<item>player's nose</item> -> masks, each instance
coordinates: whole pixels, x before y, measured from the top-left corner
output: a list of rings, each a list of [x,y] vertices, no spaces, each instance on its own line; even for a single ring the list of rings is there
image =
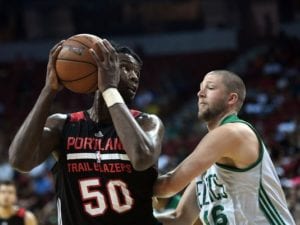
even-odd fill
[[[139,79],[138,76],[135,71],[131,71],[129,74],[129,79],[135,83],[138,83]]]
[[[202,89],[200,89],[197,94],[198,98],[206,96],[205,95],[205,91]]]

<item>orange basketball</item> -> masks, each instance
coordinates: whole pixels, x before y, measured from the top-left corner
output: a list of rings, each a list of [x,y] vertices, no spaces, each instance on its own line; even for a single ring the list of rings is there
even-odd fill
[[[77,34],[65,40],[59,53],[57,57],[56,64],[56,70],[58,77],[64,86],[70,90],[77,93],[87,93],[95,91],[97,88],[97,72],[97,65],[92,55],[89,51],[90,48],[92,48],[94,43],[101,38],[94,35],[88,34]]]

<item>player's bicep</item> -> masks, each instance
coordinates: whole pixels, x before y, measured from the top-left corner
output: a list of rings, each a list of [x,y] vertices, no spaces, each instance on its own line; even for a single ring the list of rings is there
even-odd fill
[[[39,161],[43,161],[44,160],[52,153],[56,152],[58,149],[59,144],[62,130],[66,119],[66,115],[62,114],[54,114],[48,118],[44,127],[42,137],[39,144],[39,148],[38,155]]]
[[[145,133],[149,138],[153,145],[155,149],[161,149],[162,140],[164,135],[164,127],[162,122],[156,115],[152,115],[146,114],[137,120],[141,127]]]
[[[162,146],[162,141],[164,134],[164,127],[162,121],[155,115],[145,114],[141,114],[143,115],[139,118],[137,120],[139,124],[145,133],[146,136],[149,144],[149,148],[155,161],[157,160],[159,155],[160,155]]]

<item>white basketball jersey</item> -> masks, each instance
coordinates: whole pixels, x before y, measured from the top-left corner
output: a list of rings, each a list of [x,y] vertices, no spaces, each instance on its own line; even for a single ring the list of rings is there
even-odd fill
[[[200,209],[200,218],[204,225],[296,225],[287,207],[286,200],[273,164],[265,147],[260,137],[258,136],[260,143],[260,155],[255,164],[245,169],[239,169],[217,164],[210,167],[203,175],[196,178],[196,189],[198,202]],[[238,119],[234,114],[224,120],[222,124],[230,122],[242,122],[247,124],[255,131],[253,127],[244,121]]]

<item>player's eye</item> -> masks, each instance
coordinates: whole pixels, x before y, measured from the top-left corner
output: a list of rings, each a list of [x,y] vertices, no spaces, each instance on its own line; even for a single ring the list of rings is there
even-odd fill
[[[208,85],[206,88],[210,90],[214,89],[215,87],[212,85]]]
[[[130,70],[130,68],[126,65],[121,65],[121,69],[127,72],[131,71]]]
[[[126,72],[126,68],[123,66],[119,67],[121,68],[121,70]]]
[[[137,77],[139,78],[140,76],[140,70],[136,70],[134,71]]]

